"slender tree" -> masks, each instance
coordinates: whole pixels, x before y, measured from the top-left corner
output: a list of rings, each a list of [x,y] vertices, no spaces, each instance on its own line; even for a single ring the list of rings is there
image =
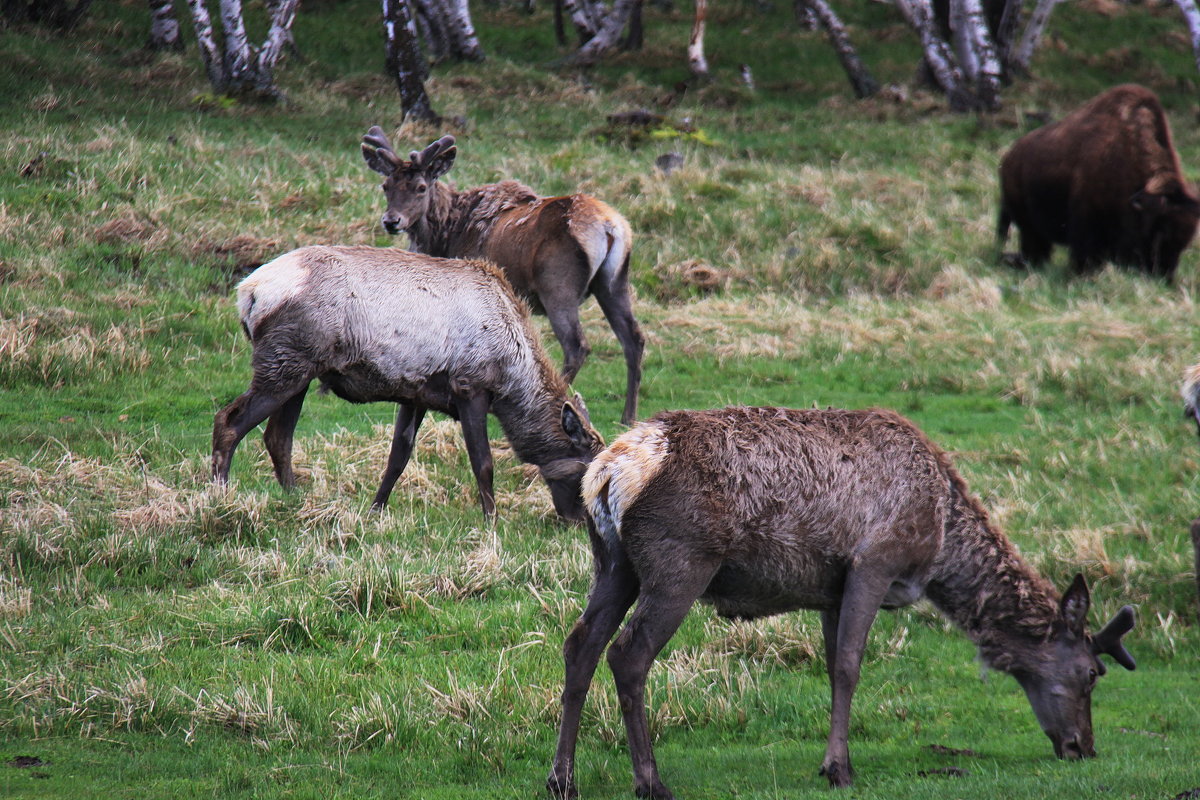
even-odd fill
[[[709,76],[708,64],[704,52],[704,39],[707,9],[707,0],[694,0],[694,16],[693,25],[688,47],[688,58],[689,68],[694,77],[707,80]]]
[[[395,78],[401,99],[403,114],[405,118],[436,122],[441,119],[434,110],[424,86],[425,63],[416,34],[413,13],[408,0],[382,0],[387,62],[388,70]]]
[[[1183,14],[1190,36],[1197,68],[1200,69],[1200,11],[1195,0],[1174,0]],[[1200,580],[1200,573],[1197,578]]]
[[[183,42],[173,0],[148,0],[149,7],[151,12],[151,26],[149,40],[149,47],[153,50],[182,50]]]
[[[1039,43],[1051,13],[1060,0],[1037,0],[1034,10],[1019,41],[1013,51],[1008,65],[1011,70],[1018,74],[1028,74],[1030,64],[1034,51]]]
[[[874,95],[879,89],[878,83],[864,64],[851,43],[843,23],[825,0],[796,0],[796,11],[799,18],[804,19],[810,15],[819,27],[824,29],[850,81],[856,96],[860,99]]]
[[[258,49],[251,45],[244,21],[241,0],[220,0],[221,42],[215,29],[205,0],[188,0],[198,44],[209,80],[216,92],[229,95],[271,99],[279,98],[274,76],[275,68],[291,38],[290,33],[299,0],[275,0],[268,4],[270,19],[268,34]]]

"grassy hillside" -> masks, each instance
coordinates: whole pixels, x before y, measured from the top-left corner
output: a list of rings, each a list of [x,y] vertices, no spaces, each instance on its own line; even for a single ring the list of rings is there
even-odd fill
[[[357,148],[372,123],[396,133],[397,148],[421,146],[447,130],[461,138],[453,179],[461,186],[516,176],[546,194],[583,189],[617,206],[633,223],[637,312],[648,338],[642,412],[733,403],[897,408],[949,450],[975,492],[1032,563],[1062,587],[1079,571],[1092,583],[1095,626],[1126,602],[1138,606],[1139,626],[1128,640],[1140,669],[1110,671],[1095,694],[1098,760],[1058,763],[1015,682],[998,673],[981,681],[971,644],[926,606],[882,616],[873,632],[851,729],[859,798],[1114,796],[1166,799],[1198,786],[1196,597],[1187,524],[1198,514],[1196,433],[1179,418],[1178,377],[1200,350],[1194,330],[1200,254],[1185,252],[1175,288],[1120,270],[1071,280],[1060,252],[1045,273],[1017,273],[995,263],[995,165],[1034,114],[1058,115],[1114,82],[1142,81],[1164,98],[1185,167],[1200,163],[1195,62],[1174,9],[1092,3],[1058,8],[1032,78],[1005,90],[1005,110],[989,117],[951,115],[937,97],[910,86],[920,50],[883,4],[842,4],[856,44],[880,80],[905,89],[856,103],[825,39],[794,27],[789,7],[736,3],[711,8],[708,50],[716,81],[678,95],[691,8],[648,12],[646,49],[617,55],[587,77],[558,69],[549,6],[529,16],[508,6],[474,8],[487,63],[437,66],[429,87],[446,126],[399,126],[398,95],[384,75],[376,6],[328,0],[302,8],[294,30],[300,51],[280,72],[287,102],[262,108],[211,97],[195,54],[146,54],[144,3],[99,3],[74,41],[33,30],[0,30],[0,471],[0,797],[538,797],[552,755],[563,638],[581,609],[592,569],[584,531],[557,524],[545,486],[511,458],[496,429],[498,524],[485,528],[455,423],[430,418],[386,514],[367,511],[388,447],[393,408],[310,395],[297,434],[298,492],[281,492],[256,435],[239,447],[228,491],[207,483],[212,414],[247,387],[250,350],[237,324],[231,289],[251,267],[302,243],[396,244],[377,227],[383,199]],[[652,723],[665,781],[683,798],[829,797],[818,769],[827,728],[828,693],[815,614],[732,625],[697,607],[650,676]],[[601,667],[587,708],[578,769],[585,798],[631,796],[623,729],[607,668]],[[604,436],[617,435],[625,375],[618,345],[591,301],[584,308],[593,353],[576,382]],[[608,123],[608,114],[639,108],[658,110],[697,133],[648,135]],[[685,166],[665,178],[653,160],[674,149]],[[753,68],[755,91],[735,82],[740,63]]]

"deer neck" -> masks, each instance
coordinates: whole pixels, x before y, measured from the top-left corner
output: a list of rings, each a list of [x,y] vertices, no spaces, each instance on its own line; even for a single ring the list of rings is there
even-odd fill
[[[1010,542],[991,522],[982,506],[969,494],[960,476],[950,471],[951,494],[942,549],[926,588],[926,596],[977,645],[984,662],[994,668],[1009,672],[1019,666],[1023,655],[1052,634],[1059,616],[1060,599],[1053,586],[1024,561]]]
[[[567,386],[548,361],[536,359],[520,371],[520,375],[508,381],[508,390],[495,394],[491,407],[518,459],[525,463],[542,465],[569,455],[573,446],[562,428],[562,410],[568,394]]]
[[[430,187],[431,195],[426,213],[408,229],[412,251],[436,257],[454,257],[462,255],[454,251],[454,235],[456,211],[461,194],[437,180]]]

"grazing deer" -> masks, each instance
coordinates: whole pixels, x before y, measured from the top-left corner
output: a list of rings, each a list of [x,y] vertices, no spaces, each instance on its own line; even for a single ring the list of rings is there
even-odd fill
[[[576,797],[573,764],[582,706],[600,655],[635,600],[638,606],[607,653],[626,727],[638,797],[670,798],[653,758],[643,700],[649,667],[697,599],[712,603],[720,616],[748,619],[803,608],[820,610],[832,699],[830,734],[821,771],[833,786],[849,786],[852,776],[848,747],[851,703],[869,630],[879,609],[909,605],[924,594],[977,644],[984,662],[1017,678],[1059,757],[1075,759],[1095,755],[1089,705],[1096,679],[1106,671],[1097,656],[1105,652],[1129,670],[1136,666],[1120,639],[1134,624],[1133,608],[1126,606],[1098,634],[1087,634],[1088,590],[1080,575],[1062,597],[1024,562],[971,494],[947,457],[910,422],[889,411],[794,410],[773,408],[728,408],[723,410],[663,412],[625,433],[592,462],[582,483],[596,575],[586,608],[565,642],[561,726],[548,788],[554,797]]]
[[[447,134],[404,161],[393,151],[383,130],[374,125],[363,138],[362,150],[367,166],[386,177],[382,185],[388,204],[381,223],[389,235],[407,231],[414,251],[440,257],[485,258],[499,265],[517,293],[529,301],[535,313],[545,313],[564,353],[563,376],[572,382],[590,351],[580,323],[578,308],[589,294],[595,297],[623,349],[627,372],[627,388],[622,424],[630,425],[636,417],[644,339],[632,310],[629,265],[632,236],[628,222],[611,207],[585,194],[542,198],[520,182],[508,180],[458,192],[437,180],[450,169],[456,156],[455,138]]]
[[[399,404],[392,448],[373,507],[382,509],[410,457],[418,429],[428,408],[459,419],[485,516],[495,516],[487,412],[495,413],[518,459],[539,466],[559,515],[572,520],[583,518],[579,484],[587,464],[603,446],[578,396],[568,398],[569,387],[553,368],[530,323],[527,309],[495,267],[484,262],[439,259],[389,248],[317,246],[294,250],[257,269],[237,287],[241,323],[253,344],[253,377],[249,389],[217,414],[214,421],[212,471],[215,481],[226,482],[235,447],[251,429],[268,419],[264,440],[279,482],[289,489],[294,483],[291,455],[293,433],[312,379],[350,402],[391,401]]]

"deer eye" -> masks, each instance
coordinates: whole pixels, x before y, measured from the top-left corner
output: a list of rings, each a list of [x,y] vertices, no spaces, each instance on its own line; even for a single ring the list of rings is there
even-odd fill
[[[416,194],[422,194],[426,193],[427,189],[427,185],[421,184],[416,187]]]
[[[1093,669],[1089,669],[1088,677],[1089,685],[1094,686],[1096,683],[1098,678],[1098,674],[1097,670]]]

